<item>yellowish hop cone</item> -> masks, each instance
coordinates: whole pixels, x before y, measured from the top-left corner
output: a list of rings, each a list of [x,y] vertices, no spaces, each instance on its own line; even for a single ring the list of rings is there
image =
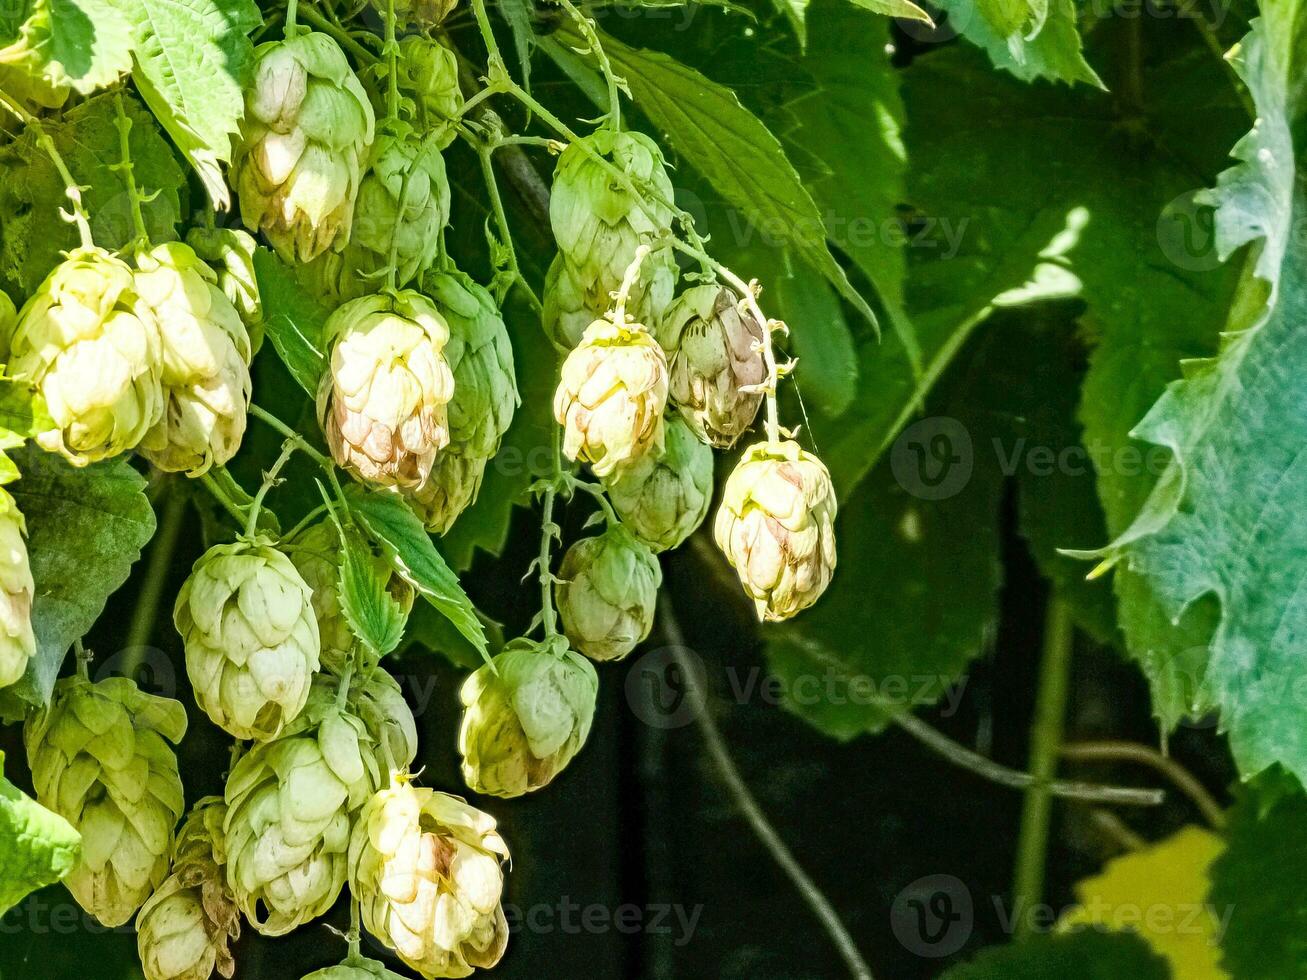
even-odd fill
[[[629,323],[621,325],[598,319],[587,328],[578,346],[565,358],[553,405],[555,420],[564,427],[563,450],[569,459],[590,463],[596,476],[604,477],[638,460],[650,452],[661,452],[663,445],[663,414],[668,398],[668,365],[662,348],[642,325]]]
[[[31,623],[31,610],[34,588],[25,540],[25,521],[14,500],[6,491],[0,489],[0,689],[13,684],[23,677],[30,659],[35,653],[36,645]]]
[[[787,620],[814,603],[828,586],[836,565],[834,522],[837,511],[836,496],[827,469],[816,456],[801,449],[796,442],[788,441],[775,444],[759,443],[747,450],[728,479],[714,525],[715,540],[739,576],[747,595],[754,601],[760,620],[772,621]]]
[[[458,978],[495,965],[501,958],[508,942],[508,924],[500,902],[504,885],[502,866],[509,854],[492,818],[454,796],[411,785],[406,776],[397,775],[388,788],[374,795],[359,815],[351,840],[349,858],[351,892],[359,899],[364,926],[425,978]]]

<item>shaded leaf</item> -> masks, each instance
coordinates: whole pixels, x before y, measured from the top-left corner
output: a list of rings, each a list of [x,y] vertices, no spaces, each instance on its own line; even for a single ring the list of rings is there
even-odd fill
[[[258,247],[254,254],[254,265],[264,309],[265,333],[293,378],[312,397],[316,397],[320,379],[326,368],[325,351],[322,335],[328,313],[298,281],[282,260],[266,248]]]

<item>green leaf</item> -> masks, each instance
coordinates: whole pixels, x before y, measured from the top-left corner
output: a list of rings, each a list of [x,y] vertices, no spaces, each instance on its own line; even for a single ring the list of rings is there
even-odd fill
[[[1209,199],[1215,204],[1215,247],[1223,257],[1254,241],[1255,268],[1241,283],[1220,352],[1214,359],[1188,365],[1185,380],[1173,382],[1133,434],[1168,450],[1172,460],[1131,526],[1105,551],[1109,558],[1144,576],[1167,617],[1174,622],[1189,614],[1214,627],[1209,643],[1195,651],[1202,683],[1200,706],[1217,705],[1239,768],[1247,778],[1279,762],[1300,779],[1307,775],[1307,707],[1295,694],[1307,645],[1307,608],[1303,571],[1307,556],[1307,522],[1301,505],[1307,494],[1300,449],[1307,439],[1307,390],[1296,380],[1307,367],[1307,338],[1301,329],[1303,304],[1307,301],[1307,244],[1293,231],[1307,214],[1307,197],[1290,162],[1307,106],[1299,82],[1307,57],[1307,31],[1295,4],[1268,10],[1242,44],[1234,63],[1252,94],[1261,118],[1234,150],[1241,164],[1223,173]]]
[[[1152,953],[1146,943],[1135,934],[1084,929],[1066,933],[1039,933],[1015,944],[986,949],[969,962],[942,973],[940,980],[1047,980],[1054,977],[1065,980],[1169,980],[1170,973],[1165,960]]]
[[[456,576],[439,553],[422,523],[399,496],[383,492],[372,492],[351,484],[344,491],[351,512],[378,542],[385,544],[394,554],[394,566],[400,575],[430,603],[450,620],[462,635],[484,656],[487,650],[485,633],[471,601],[463,590]]]
[[[61,880],[71,871],[80,857],[81,837],[66,820],[42,806],[21,792],[0,774],[0,915],[4,914],[30,892]],[[0,751],[0,768],[5,755]]]
[[[254,0],[132,0],[121,7],[132,18],[134,79],[144,99],[198,174],[216,208],[226,208],[231,200],[219,165],[230,161],[232,138],[237,132],[244,108],[243,90],[248,81],[253,61],[253,46],[248,34],[263,22]]]
[[[17,141],[0,150],[0,166],[7,176],[0,187],[0,271],[15,295],[30,295],[66,252],[78,244],[78,231],[59,214],[68,205],[63,182],[46,153],[36,143],[34,134],[26,130]],[[112,94],[101,94],[70,110],[61,120],[42,122],[77,182],[83,186],[83,199],[97,246],[117,250],[137,237],[122,173],[112,168],[122,159]],[[185,197],[185,175],[151,115],[134,98],[124,94],[125,110],[132,123],[129,142],[136,180],[144,191],[159,195],[142,207],[147,229],[153,241],[174,240]]]
[[[0,60],[5,66],[5,74],[28,74],[40,80],[46,88],[55,91],[71,89],[83,95],[109,85],[130,68],[130,29],[116,0],[16,0],[0,9]],[[22,95],[28,86],[19,77],[16,87],[17,94]]]
[[[393,651],[403,638],[406,620],[404,611],[387,589],[387,581],[380,573],[371,550],[357,534],[348,531],[343,535],[339,573],[339,592],[342,611],[351,630],[376,656],[381,657]]]
[[[1229,915],[1222,942],[1222,967],[1238,980],[1297,980],[1307,977],[1307,937],[1299,925],[1307,915],[1307,895],[1299,885],[1307,871],[1307,799],[1299,786],[1266,799],[1255,787],[1246,787],[1230,814],[1226,850],[1211,867],[1212,888],[1207,902],[1219,916]]]
[[[265,333],[292,376],[311,397],[316,397],[320,380],[326,368],[325,349],[322,338],[324,325],[329,314],[297,280],[283,261],[263,246],[254,252],[254,265],[264,309]]]
[[[472,670],[478,668],[484,662],[476,647],[458,632],[448,618],[440,614],[430,604],[419,604],[413,609],[399,654],[406,655],[415,650],[417,656],[433,652],[443,657],[455,666]],[[503,629],[499,624],[482,617],[487,630],[489,652],[493,654],[504,645]]]
[[[680,154],[707,178],[714,188],[760,228],[774,229],[874,325],[875,317],[865,300],[856,292],[827,246],[827,233],[820,211],[794,170],[778,140],[759,119],[741,105],[734,92],[662,53],[632,48],[606,36],[601,41],[615,69],[625,77],[637,104]]]
[[[947,12],[950,27],[987,52],[994,65],[1026,81],[1042,78],[1073,83],[1079,81],[1103,89],[1102,81],[1084,58],[1081,39],[1076,24],[1076,9],[1072,0],[940,0],[938,5]]]
[[[849,0],[856,6],[872,12],[893,18],[900,18],[922,22],[933,27],[933,22],[930,16],[918,6],[909,0]]]
[[[23,478],[10,489],[27,521],[29,560],[36,588],[31,617],[38,648],[25,675],[12,690],[20,697],[35,705],[47,704],[53,685],[69,647],[90,629],[104,609],[108,598],[126,581],[132,566],[155,531],[155,516],[144,493],[146,481],[121,457],[78,469],[61,458],[29,446],[14,454]]]
[[[827,416],[837,416],[847,408],[856,395],[859,365],[853,336],[838,299],[828,283],[803,263],[784,262],[784,267],[768,277],[775,309],[787,322],[799,325],[792,333],[789,346],[798,359],[796,380],[805,399]],[[765,270],[757,269],[753,274],[762,276]]]

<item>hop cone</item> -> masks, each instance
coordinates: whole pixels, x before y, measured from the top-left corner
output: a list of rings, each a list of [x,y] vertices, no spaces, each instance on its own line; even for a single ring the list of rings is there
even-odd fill
[[[349,236],[360,178],[374,134],[374,116],[369,100],[336,41],[323,33],[305,33],[285,40],[268,42],[257,47],[252,83],[246,93],[244,121],[232,165],[233,182],[239,194],[242,220],[251,230],[261,230],[286,261],[308,262],[329,248],[341,248]]]
[[[430,528],[443,534],[465,508],[475,501],[486,464],[497,452],[520,402],[511,343],[498,307],[490,293],[463,273],[444,271],[429,275],[423,285],[450,327],[450,340],[444,352],[454,377],[454,394],[447,407],[450,443],[438,458],[427,480],[410,494]]]
[[[262,302],[253,262],[256,245],[255,239],[248,233],[240,229],[195,227],[187,234],[186,241],[199,257],[211,266],[217,274],[218,284],[241,318],[248,334],[252,353],[257,353],[262,343],[264,331],[264,320]]]
[[[34,592],[34,586],[24,537],[26,533],[25,521],[14,500],[6,491],[0,489],[0,689],[14,684],[25,675],[28,662],[37,650],[31,622],[31,609]]]
[[[437,40],[421,34],[410,34],[400,39],[397,86],[400,97],[400,116],[440,150],[445,149],[458,135],[454,123],[460,119],[465,101],[459,84],[457,57],[451,48]],[[364,72],[363,76],[377,119],[386,117],[389,82],[387,62],[383,59]]]
[[[346,244],[342,251],[324,253],[303,271],[307,281],[342,302],[374,291],[384,285],[394,249],[397,285],[406,286],[429,268],[436,257],[440,233],[449,220],[450,190],[445,165],[435,141],[414,136],[382,132],[377,141],[359,187],[354,221]]]
[[[339,964],[316,971],[304,977],[303,980],[405,980],[401,976],[390,971],[380,962],[359,956],[350,958]]]
[[[666,421],[663,452],[646,454],[630,466],[609,477],[606,487],[610,501],[625,526],[657,552],[676,548],[697,529],[707,515],[713,492],[713,457],[711,449],[697,438],[683,419],[673,416]]]
[[[188,245],[173,241],[137,255],[134,282],[141,306],[159,325],[162,359],[161,380],[166,401],[163,416],[141,441],[142,453],[162,470],[197,476],[230,460],[239,448],[246,426],[246,412],[251,394],[249,337],[239,313],[218,284],[218,276]]]
[[[660,452],[663,444],[663,413],[667,398],[667,366],[664,353],[651,335],[638,324],[621,326],[598,319],[587,329],[580,344],[565,359],[553,404],[555,420],[564,427],[563,452],[571,459],[588,462],[597,476],[604,477],[652,452]]]
[[[546,786],[583,746],[591,727],[598,687],[597,675],[588,660],[567,649],[564,638],[556,636],[539,644],[523,637],[507,644],[491,665],[481,666],[466,679],[460,696],[465,709],[459,737],[463,777],[474,792],[503,797],[516,797]]]
[[[762,442],[747,450],[727,481],[714,529],[716,542],[738,574],[748,596],[754,600],[760,620],[787,620],[814,603],[828,586],[836,565],[834,522],[837,510],[835,493],[828,472],[820,460],[791,441],[772,446]]]
[[[364,927],[425,978],[459,978],[494,966],[502,956],[508,942],[508,924],[500,903],[503,887],[502,863],[509,854],[492,818],[456,797],[413,786],[401,775],[368,802],[355,824],[349,852],[350,889],[360,900]]]
[[[560,253],[550,265],[545,282],[543,322],[547,333],[557,344],[570,349],[578,344],[587,326],[612,308],[614,295],[621,285],[621,273],[614,277],[606,273],[591,279],[589,273],[575,266]],[[679,272],[673,253],[668,248],[658,248],[643,261],[640,279],[634,284],[628,296],[627,310],[637,321],[654,325],[660,323],[673,296]]]
[[[762,351],[763,331],[755,319],[740,312],[738,295],[729,289],[711,285],[688,288],[667,311],[662,328],[666,349],[675,351],[670,360],[670,396],[681,415],[701,439],[718,448],[730,448],[753,423],[763,398],[762,391],[749,389],[763,383],[767,373]]]
[[[164,406],[160,378],[161,357],[159,332],[153,316],[141,314],[132,271],[125,262],[100,249],[77,249],[57,266],[24,305],[6,346],[7,374],[33,382],[44,398],[54,427],[38,434],[36,440],[46,451],[59,452],[79,467],[133,449],[162,416]]]
[[[275,736],[305,707],[313,674],[319,667],[320,636],[312,604],[312,592],[291,561],[265,537],[212,547],[197,561],[178,595],[173,620],[184,642],[187,669],[197,703],[217,725],[240,739],[267,739]]]
[[[443,353],[450,337],[448,325],[431,301],[414,291],[368,296],[343,304],[326,322],[327,337],[331,338],[330,369],[324,376],[318,394],[318,415],[335,461],[365,482],[384,486],[417,487],[427,478],[438,451],[449,442],[447,406],[454,392],[454,378]]]
[[[255,745],[232,769],[224,794],[228,809],[225,829],[228,856],[227,879],[240,909],[256,930],[267,936],[279,936],[325,913],[337,899],[345,880],[348,842],[353,815],[381,785],[385,767],[364,722],[349,705],[337,706],[338,682],[324,676],[314,686],[304,712],[276,739]]]
[[[420,29],[427,29],[440,26],[457,5],[457,0],[371,0],[373,6],[380,14],[385,15],[392,4],[397,20],[403,25]]]
[[[208,980],[215,970],[223,977],[232,978],[236,966],[228,945],[240,936],[240,922],[234,899],[225,882],[225,844],[222,831],[227,809],[220,797],[205,797],[195,805],[178,835],[174,848],[173,871],[142,908],[136,920],[138,952],[146,980]]]
[[[651,632],[662,574],[658,561],[651,549],[618,523],[599,535],[579,540],[569,548],[562,562],[556,587],[556,601],[567,637],[578,651],[595,660],[604,661],[621,659],[629,654]]]
[[[179,742],[186,730],[186,714],[181,702],[142,693],[133,681],[118,676],[94,684],[77,674],[57,681],[49,706],[29,718],[24,729],[24,742],[37,796],[42,804],[66,819],[83,836],[81,861],[63,881],[79,904],[107,927],[125,924],[166,877],[175,826],[183,810],[183,794],[176,757],[166,741]]]

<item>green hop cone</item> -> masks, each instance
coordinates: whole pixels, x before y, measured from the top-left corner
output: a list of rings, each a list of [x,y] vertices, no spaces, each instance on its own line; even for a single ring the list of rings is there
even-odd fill
[[[717,448],[730,448],[753,423],[764,396],[758,386],[766,379],[767,371],[762,350],[763,330],[754,318],[741,312],[738,295],[728,288],[704,284],[685,290],[666,312],[661,335],[666,349],[674,351],[670,359],[670,398],[684,419],[702,440]]]
[[[224,791],[228,812],[224,828],[227,846],[227,882],[242,913],[260,934],[277,937],[327,912],[339,895],[345,881],[348,844],[353,816],[382,784],[385,767],[363,720],[347,705],[337,705],[338,681],[325,675],[315,682],[305,709],[279,737],[256,745],[233,766]]]
[[[459,271],[442,271],[429,275],[423,284],[450,327],[450,340],[444,352],[454,377],[454,394],[448,406],[450,444],[438,457],[427,480],[409,494],[430,529],[444,534],[463,510],[475,501],[486,464],[496,453],[520,403],[511,342],[497,304],[487,290]]]
[[[304,977],[303,980],[403,980],[405,979],[389,970],[380,962],[359,956],[354,956],[339,964],[316,971]]]
[[[159,324],[161,343],[161,381],[165,398],[164,415],[141,441],[141,452],[160,469],[197,476],[229,461],[239,448],[246,426],[246,413],[251,395],[250,340],[239,313],[219,286],[217,274],[186,244],[172,241],[136,255],[134,285],[141,306]]]
[[[509,854],[493,818],[457,797],[412,785],[402,773],[366,804],[355,825],[349,852],[350,890],[360,901],[363,924],[367,931],[396,952],[405,963],[426,978],[460,978],[497,965],[508,943],[508,924],[500,902],[504,885],[502,866]]]
[[[836,566],[835,520],[838,504],[828,471],[817,457],[801,449],[796,442],[788,441],[771,446],[764,442],[747,449],[726,483],[714,527],[715,541],[739,576],[747,595],[754,600],[760,620],[775,621],[787,620],[814,603],[828,586]]]
[[[565,359],[553,404],[555,420],[564,427],[563,452],[571,459],[590,463],[595,474],[601,478],[629,466],[647,454],[661,452],[664,436],[663,414],[668,394],[668,375],[665,354],[651,335],[639,324],[618,325],[598,319],[587,328],[580,344]]]
[[[232,165],[233,183],[239,195],[242,220],[251,230],[261,230],[279,254],[289,262],[308,262],[329,248],[342,248],[349,237],[359,183],[373,139],[375,120],[370,101],[337,42],[326,34],[313,32],[262,44],[256,50],[252,82],[246,92],[244,118]]]
[[[264,317],[261,295],[254,266],[255,240],[249,233],[239,229],[194,227],[186,236],[186,242],[217,274],[218,284],[241,318],[250,340],[251,353],[257,353],[262,344],[264,332]]]
[[[461,118],[465,100],[459,82],[457,57],[452,49],[440,41],[421,34],[410,34],[400,39],[397,84],[400,101],[400,116],[441,151],[453,142],[457,134],[456,124]],[[382,59],[362,73],[377,119],[386,118],[389,82],[387,61]]]
[[[444,354],[450,335],[449,326],[431,301],[414,290],[367,296],[345,303],[328,319],[325,329],[330,344],[329,369],[323,376],[317,400],[319,418],[334,460],[362,481],[381,486],[416,488],[427,478],[437,453],[449,443],[447,406],[454,392],[454,378]]]
[[[34,593],[34,585],[25,541],[26,527],[23,517],[10,493],[0,488],[0,689],[13,684],[24,676],[28,663],[37,650],[31,621],[31,609]]]
[[[457,0],[371,0],[372,5],[383,17],[392,7],[399,24],[424,30],[440,26],[457,5]]]
[[[347,244],[340,252],[325,252],[303,271],[306,281],[342,302],[380,289],[385,284],[393,249],[397,284],[404,287],[433,265],[439,245],[440,233],[449,220],[450,188],[442,156],[436,143],[429,139],[383,132],[373,147],[371,159],[359,186],[355,215]]]
[[[543,323],[547,334],[560,346],[571,348],[577,346],[586,327],[612,308],[614,295],[621,285],[621,274],[607,270],[598,278],[590,278],[588,273],[575,267],[561,252],[552,262],[547,273],[543,301]],[[640,277],[631,288],[626,307],[629,315],[641,322],[658,326],[674,293],[679,272],[673,252],[666,248],[658,248],[643,261]]]
[[[197,703],[215,723],[237,738],[262,740],[274,737],[304,708],[320,658],[320,635],[312,603],[312,591],[289,558],[263,537],[214,546],[197,560],[177,599],[173,620],[184,642],[187,669]]]
[[[174,828],[183,810],[183,792],[176,756],[167,742],[179,743],[186,730],[186,711],[180,702],[144,693],[128,678],[114,677],[94,684],[77,674],[57,681],[49,706],[29,717],[24,729],[24,741],[37,798],[43,805],[66,819],[82,835],[82,857],[64,882],[79,904],[106,927],[125,924],[167,876]]]
[[[618,660],[630,654],[651,632],[655,615],[657,594],[662,582],[661,568],[652,550],[620,524],[614,524],[597,536],[582,539],[573,544],[564,555],[555,589],[557,606],[567,637],[578,651],[597,661]]]
[[[394,770],[407,768],[416,757],[418,746],[416,720],[404,697],[398,681],[382,668],[375,667],[363,671],[355,679],[349,694],[349,703],[352,711],[363,723],[379,760],[387,763],[383,768]]]
[[[546,786],[574,757],[589,736],[598,690],[598,677],[589,661],[569,649],[561,635],[539,643],[526,638],[510,641],[491,663],[479,668],[465,680],[460,696],[465,709],[459,736],[463,778],[474,792],[502,797],[516,797]]]
[[[624,525],[656,552],[678,548],[702,523],[711,505],[714,472],[712,450],[699,439],[681,417],[667,418],[663,452],[647,454],[627,468],[609,477],[605,485],[611,503]]]
[[[60,453],[79,467],[135,448],[163,415],[164,397],[160,383],[161,343],[156,319],[141,310],[130,266],[101,249],[76,249],[52,271],[25,304],[6,343],[6,374],[31,381],[44,397],[54,427],[37,434],[36,441],[45,450]]]
[[[225,840],[222,832],[227,808],[220,797],[206,797],[197,802],[180,830],[174,848],[173,871],[142,908],[136,919],[138,953],[146,980],[207,980],[215,971],[223,977],[232,978],[236,966],[228,945],[240,936],[239,913],[225,879]]]

